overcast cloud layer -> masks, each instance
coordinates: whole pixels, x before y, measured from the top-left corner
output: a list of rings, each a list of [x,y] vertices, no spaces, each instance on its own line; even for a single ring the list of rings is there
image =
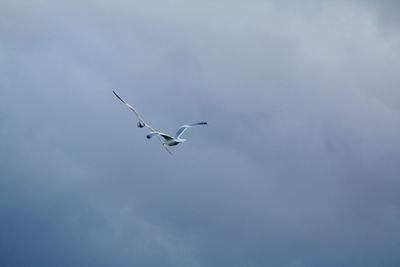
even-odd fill
[[[220,267],[265,266],[289,267],[316,266],[400,266],[400,4],[396,1],[185,1],[181,0],[131,1],[23,1],[1,0],[0,5],[0,266],[216,266]],[[188,142],[175,148],[174,156],[169,156],[156,141],[145,139],[146,130],[137,128],[135,119],[110,91],[115,90],[137,108],[154,127],[173,133],[181,124],[206,120],[210,126],[187,132]]]

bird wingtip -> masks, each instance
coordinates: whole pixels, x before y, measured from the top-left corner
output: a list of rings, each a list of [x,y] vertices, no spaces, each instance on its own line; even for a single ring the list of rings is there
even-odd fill
[[[117,98],[124,103],[126,103],[113,89],[112,91]]]

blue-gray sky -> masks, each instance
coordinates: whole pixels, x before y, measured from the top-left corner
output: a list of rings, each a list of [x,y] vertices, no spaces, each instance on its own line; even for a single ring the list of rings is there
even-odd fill
[[[284,267],[335,266],[400,266],[400,6],[397,1],[243,1],[185,1],[181,0],[129,1],[26,1],[1,0],[0,5],[0,266],[219,266],[271,266]],[[210,126],[187,131],[188,142],[176,148],[174,156],[169,156],[156,141],[145,139],[146,130],[136,128],[134,116],[112,95],[111,90],[116,90],[140,111],[150,124],[167,132],[174,132],[181,124],[206,120]]]

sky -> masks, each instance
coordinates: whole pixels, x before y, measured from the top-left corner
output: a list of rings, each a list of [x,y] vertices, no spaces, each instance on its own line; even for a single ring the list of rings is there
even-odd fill
[[[0,6],[0,266],[176,266],[199,267],[208,266],[345,267],[400,266],[400,5],[398,1],[359,0],[317,1],[205,0],[99,1],[1,0]],[[188,141],[173,148],[174,156],[167,154],[156,140],[145,139],[147,131],[136,127],[137,120],[112,93],[114,89],[139,111],[148,123],[161,131],[173,134],[181,124],[206,120],[210,125],[189,130],[184,134]]]

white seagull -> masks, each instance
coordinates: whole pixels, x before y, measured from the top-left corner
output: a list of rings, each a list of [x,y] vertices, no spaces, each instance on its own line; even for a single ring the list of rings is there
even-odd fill
[[[114,91],[113,90],[114,95],[130,109],[137,116],[138,120],[137,126],[140,128],[146,127],[151,131],[146,135],[147,139],[151,139],[152,137],[157,136],[161,143],[167,151],[168,153],[172,154],[172,152],[166,147],[169,146],[173,146],[177,145],[186,141],[187,140],[181,138],[183,134],[187,129],[191,127],[203,125],[207,125],[209,123],[205,122],[200,122],[184,125],[179,128],[175,135],[176,136],[173,136],[157,131],[145,122],[136,110],[130,104],[125,101]]]

